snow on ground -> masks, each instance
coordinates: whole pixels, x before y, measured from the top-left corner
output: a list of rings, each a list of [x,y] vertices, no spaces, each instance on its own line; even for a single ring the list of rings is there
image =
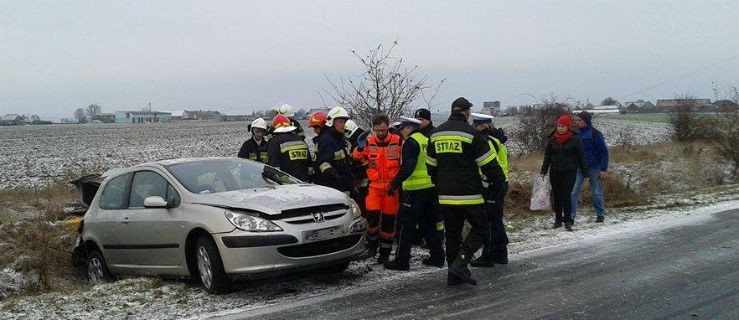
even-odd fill
[[[0,189],[15,188],[33,188],[46,186],[54,182],[76,179],[83,173],[101,173],[108,169],[129,166],[145,162],[182,157],[235,156],[246,137],[247,122],[194,122],[145,124],[97,124],[0,127],[0,150],[4,150],[0,162]],[[633,132],[631,144],[638,145],[668,140],[670,130],[667,124],[603,118],[595,118],[593,124],[603,132],[609,145],[619,145],[623,132]],[[495,124],[510,133],[515,127],[517,119],[512,117],[504,117],[495,119]],[[306,130],[306,136],[312,136],[312,130]],[[440,124],[445,119],[435,119],[435,123]],[[512,155],[517,151],[510,149]],[[310,138],[305,140],[311,144]]]
[[[414,248],[410,272],[389,271],[369,260],[353,262],[347,271],[338,275],[323,275],[310,272],[270,279],[237,283],[235,293],[219,296],[209,295],[196,286],[193,282],[185,280],[163,280],[155,278],[130,278],[96,286],[88,290],[49,293],[33,297],[20,297],[8,299],[0,304],[0,319],[163,319],[198,318],[220,316],[262,307],[291,303],[320,295],[339,294],[343,291],[369,286],[382,286],[398,279],[411,280],[420,274],[434,272],[445,278],[445,273],[437,268],[427,267],[419,263],[425,252],[419,248]],[[739,208],[739,184],[712,189],[709,193],[662,196],[656,199],[656,205],[609,210],[604,224],[595,223],[592,212],[583,211],[579,216],[573,232],[550,228],[553,218],[548,214],[524,220],[508,221],[508,227],[511,243],[509,247],[511,263],[524,262],[526,257],[538,250],[544,250],[548,247],[606,238],[612,239],[627,232],[654,232],[671,226],[693,223],[710,218],[710,213]]]

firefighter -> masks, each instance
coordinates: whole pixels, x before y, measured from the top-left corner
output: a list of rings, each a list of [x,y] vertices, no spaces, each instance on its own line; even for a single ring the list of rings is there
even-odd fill
[[[476,132],[468,123],[472,104],[466,99],[461,97],[452,102],[452,111],[448,121],[437,127],[433,132],[430,139],[426,161],[427,169],[433,183],[437,186],[439,201],[446,231],[446,255],[448,266],[447,285],[454,285],[465,283],[476,285],[477,283],[471,276],[468,265],[474,254],[489,239],[490,227],[484,207],[483,190],[480,171],[490,183],[490,192],[495,195],[501,192],[504,179],[503,172],[496,159],[496,154],[490,147],[486,138]],[[469,223],[471,227],[467,236],[463,242],[462,233],[465,221]]]
[[[261,118],[257,118],[248,125],[248,131],[252,134],[251,138],[245,141],[242,145],[238,154],[238,157],[261,162],[266,164],[268,160],[267,143],[265,136],[267,129],[267,124],[265,120]]]
[[[311,167],[312,163],[308,147],[303,138],[300,137],[295,134],[297,128],[291,125],[289,118],[280,114],[274,117],[272,122],[273,132],[274,136],[270,142],[268,149],[269,159],[268,164],[285,172],[303,181],[309,181],[309,167]]]
[[[293,119],[295,114],[291,106],[287,104],[283,104],[274,108],[275,113],[276,115],[280,114],[284,115],[289,118],[291,125],[296,127],[295,134],[302,138],[305,138],[305,134],[303,129],[299,122]]]
[[[315,135],[311,138],[312,144],[311,154],[311,158],[315,164],[318,142],[322,134],[326,132],[326,126],[327,114],[323,112],[317,112],[309,116],[308,123],[309,128],[312,128]],[[316,173],[317,169],[313,166],[309,168],[309,181],[314,184],[316,180]]]
[[[396,251],[395,260],[385,263],[384,267],[393,270],[409,271],[409,266],[411,246],[416,236],[416,226],[420,226],[420,233],[426,241],[431,257],[422,259],[422,264],[439,267],[443,267],[445,258],[442,241],[437,231],[439,205],[436,190],[427,171],[425,163],[427,152],[428,138],[417,130],[423,122],[413,118],[402,117],[400,132],[404,138],[403,142],[401,167],[399,172],[391,183],[390,190],[399,190],[402,185],[401,206],[398,215],[396,229],[398,247]]]
[[[503,172],[505,179],[502,190],[499,194],[492,194],[486,193],[486,199],[485,208],[488,215],[491,230],[490,237],[484,244],[482,255],[476,259],[471,261],[470,265],[477,267],[493,267],[495,263],[500,264],[508,264],[508,258],[507,249],[508,239],[503,220],[503,206],[504,200],[508,187],[508,172],[507,149],[504,143],[508,138],[502,130],[493,127],[493,116],[484,114],[472,113],[473,120],[473,124],[476,130],[487,138],[490,145],[497,154],[497,160]],[[483,186],[487,188],[487,181],[483,181]]]
[[[374,135],[369,136],[369,132],[365,132],[358,139],[358,145],[353,152],[353,157],[367,164],[367,174],[369,181],[368,194],[366,198],[366,217],[368,224],[367,234],[368,248],[367,255],[371,258],[375,256],[379,249],[378,264],[383,264],[388,261],[395,235],[395,221],[399,208],[399,192],[390,186],[391,181],[395,178],[400,168],[401,152],[400,136],[388,132],[390,120],[384,113],[373,116],[372,123]]]
[[[316,158],[317,174],[316,184],[322,185],[334,188],[351,196],[354,188],[353,184],[354,180],[351,164],[351,151],[349,143],[344,137],[345,124],[349,117],[348,111],[341,107],[336,107],[329,110],[326,126],[326,132],[322,133],[318,141]]]
[[[356,190],[356,194],[351,196],[359,205],[363,216],[366,216],[366,207],[365,203],[368,192],[369,181],[367,177],[367,164],[361,161],[352,158],[352,169],[355,179],[354,183]],[[346,122],[345,132],[345,136],[350,142],[352,150],[357,147],[357,140],[365,131],[352,120],[351,119]]]

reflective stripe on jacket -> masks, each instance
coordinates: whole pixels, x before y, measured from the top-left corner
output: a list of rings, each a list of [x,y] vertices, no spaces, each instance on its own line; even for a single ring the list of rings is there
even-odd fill
[[[370,187],[377,187],[386,188],[397,174],[400,168],[401,152],[401,144],[399,136],[395,134],[388,134],[384,140],[379,140],[376,135],[370,136],[366,147],[361,152],[357,149],[354,150],[353,157],[367,163],[367,176],[370,183]]]
[[[466,117],[461,114],[452,114],[447,121],[436,128],[432,134],[428,145],[426,162],[428,172],[438,191],[440,204],[447,205],[476,205],[484,203],[482,181],[480,171],[491,181],[501,182],[505,179],[501,168],[496,160],[497,156],[485,137],[478,133],[467,121]]]
[[[434,186],[426,168],[427,148],[429,139],[420,132],[415,132],[410,137],[411,139],[416,141],[420,148],[414,169],[410,176],[406,180],[402,182],[402,186],[403,190],[418,190],[430,188]]]

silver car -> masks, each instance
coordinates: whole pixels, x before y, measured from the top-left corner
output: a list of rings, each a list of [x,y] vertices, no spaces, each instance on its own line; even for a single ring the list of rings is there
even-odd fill
[[[304,183],[277,169],[252,161],[236,158],[199,158],[160,161],[109,171],[100,179],[87,179],[87,198],[94,194],[81,227],[81,243],[87,255],[87,270],[91,281],[97,282],[115,275],[126,274],[192,277],[200,280],[206,290],[213,293],[227,293],[234,278],[260,278],[288,272],[318,268],[336,272],[343,271],[353,259],[364,251],[366,223],[356,203],[343,193],[331,188]]]

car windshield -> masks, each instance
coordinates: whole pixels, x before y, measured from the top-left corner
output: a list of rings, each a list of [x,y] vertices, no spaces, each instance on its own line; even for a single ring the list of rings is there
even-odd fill
[[[168,165],[167,168],[184,187],[193,193],[206,194],[246,189],[260,188],[273,185],[291,184],[300,183],[298,179],[267,165],[239,158],[232,159],[222,159],[204,160]]]

